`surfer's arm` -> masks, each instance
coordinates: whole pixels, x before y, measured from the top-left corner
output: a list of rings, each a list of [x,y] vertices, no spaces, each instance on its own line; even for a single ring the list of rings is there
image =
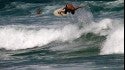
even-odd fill
[[[86,7],[88,5],[81,5],[83,6],[78,6],[74,9],[76,10],[80,8]]]
[[[79,6],[74,9],[76,10],[80,8],[82,8],[82,6]]]

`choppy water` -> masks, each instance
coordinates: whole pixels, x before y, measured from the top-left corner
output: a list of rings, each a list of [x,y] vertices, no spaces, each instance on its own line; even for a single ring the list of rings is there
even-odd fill
[[[68,0],[61,1],[57,0],[5,0],[0,0],[0,70],[123,70],[124,68],[124,0],[108,1],[98,1]],[[78,5],[86,5],[85,7],[80,9],[73,15],[69,14],[68,16],[64,17],[57,17],[53,15],[53,11],[58,8],[65,6],[66,3],[72,3],[77,6]],[[39,7],[42,11],[42,15],[36,15],[36,11]]]

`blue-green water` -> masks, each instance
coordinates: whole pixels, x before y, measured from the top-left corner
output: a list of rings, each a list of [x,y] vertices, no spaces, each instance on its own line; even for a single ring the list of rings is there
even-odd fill
[[[104,0],[100,1],[95,1],[85,0],[87,1],[79,0],[26,0],[0,0],[0,70],[123,70],[124,68],[124,1],[122,0],[113,0],[108,1]],[[85,5],[84,7],[77,10],[75,14],[75,15],[68,14],[68,16],[64,17],[57,17],[53,15],[54,10],[65,6],[66,3],[71,3],[76,6],[81,5],[81,6]],[[36,14],[36,11],[39,7],[41,10],[41,14],[39,15]]]

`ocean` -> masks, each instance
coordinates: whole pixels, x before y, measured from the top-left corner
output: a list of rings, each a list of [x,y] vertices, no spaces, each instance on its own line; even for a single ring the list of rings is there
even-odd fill
[[[101,0],[103,1],[97,0],[0,0],[0,70],[124,70],[124,0]],[[83,7],[77,10],[74,15],[70,14],[67,15],[62,17],[54,16],[53,12],[57,9],[65,6],[67,3],[71,3],[75,6],[83,6]],[[37,9],[40,9],[40,13],[38,16],[37,12]]]

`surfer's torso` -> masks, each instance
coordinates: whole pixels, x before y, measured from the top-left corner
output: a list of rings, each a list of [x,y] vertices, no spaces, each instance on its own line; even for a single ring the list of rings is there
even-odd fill
[[[72,4],[67,4],[64,9],[65,9],[65,12],[63,13],[67,14],[67,12],[74,14],[76,9]]]

